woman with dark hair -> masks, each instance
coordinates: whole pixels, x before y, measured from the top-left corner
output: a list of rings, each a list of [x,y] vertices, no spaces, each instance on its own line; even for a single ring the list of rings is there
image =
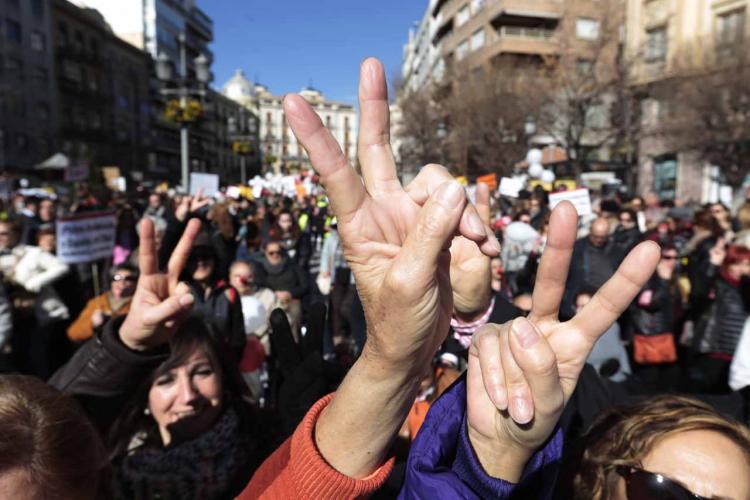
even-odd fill
[[[113,492],[119,498],[230,498],[242,491],[254,471],[272,450],[270,443],[263,445],[261,439],[271,435],[270,429],[259,432],[256,412],[246,399],[249,395],[225,345],[216,342],[210,326],[197,318],[189,318],[176,332],[169,344],[169,357],[153,370],[113,426],[110,435],[110,456],[113,466]]]
[[[575,499],[612,499],[645,500],[649,499],[746,498],[750,497],[750,429],[722,416],[706,404],[687,397],[663,395],[625,407],[614,407],[598,417],[585,437],[586,444],[581,463],[574,480]]]

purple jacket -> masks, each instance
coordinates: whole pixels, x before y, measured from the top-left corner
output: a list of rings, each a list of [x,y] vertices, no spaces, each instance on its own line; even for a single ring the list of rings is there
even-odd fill
[[[514,484],[488,476],[482,468],[469,440],[467,428],[466,384],[464,376],[441,396],[430,408],[425,421],[412,444],[407,463],[405,483],[399,495],[399,499],[460,499],[495,498],[543,499],[551,498],[562,453],[563,436],[559,429],[527,463],[520,483]]]

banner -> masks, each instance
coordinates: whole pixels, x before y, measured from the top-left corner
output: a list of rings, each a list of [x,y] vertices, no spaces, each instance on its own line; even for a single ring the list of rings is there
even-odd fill
[[[204,197],[211,198],[215,197],[219,192],[219,176],[215,174],[205,173],[196,173],[194,172],[190,174],[190,195],[195,196],[200,188]]]
[[[519,192],[523,189],[523,181],[517,178],[503,177],[501,181],[499,189],[499,193],[501,196],[505,196],[513,198],[517,198],[519,196]]]
[[[111,257],[114,248],[117,222],[114,213],[93,213],[58,219],[56,224],[57,256],[61,261],[67,264],[75,264],[89,262],[105,258]]]
[[[556,205],[563,201],[570,201],[575,207],[579,216],[592,215],[592,210],[590,196],[588,189],[577,189],[570,191],[563,191],[549,194],[549,201],[550,209],[554,209]]]

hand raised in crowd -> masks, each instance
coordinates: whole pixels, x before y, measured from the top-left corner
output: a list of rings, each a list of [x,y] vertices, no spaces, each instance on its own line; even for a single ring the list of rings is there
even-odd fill
[[[291,95],[284,100],[285,115],[297,138],[306,149],[327,193],[337,221],[346,259],[355,276],[367,321],[368,337],[360,359],[350,372],[316,426],[316,439],[321,452],[332,466],[352,477],[361,477],[370,473],[380,464],[414,397],[426,365],[447,333],[453,301],[449,273],[450,255],[447,249],[455,233],[471,240],[490,256],[499,254],[499,245],[492,234],[488,236],[474,208],[467,204],[464,190],[457,182],[426,171],[418,185],[408,192],[400,185],[389,141],[389,111],[384,71],[379,61],[369,58],[361,66],[359,93],[360,119],[358,152],[362,170],[362,179],[355,171],[333,137],[307,102],[301,96]]]
[[[465,238],[455,237],[450,248],[451,258],[450,272],[453,291],[454,310],[460,314],[484,313],[489,305],[492,296],[490,264],[491,258],[479,250],[477,246]],[[477,184],[475,208],[487,232],[491,235],[490,222],[489,188],[484,184]]]
[[[519,318],[503,325],[488,324],[478,330],[470,347],[467,386],[469,436],[479,459],[488,474],[512,482],[517,482],[527,461],[552,433],[565,405],[573,393],[580,373],[595,342],[629,305],[654,272],[660,256],[659,246],[652,242],[642,243],[630,252],[615,274],[574,318],[561,324],[558,319],[559,307],[563,295],[576,235],[577,214],[574,207],[567,202],[557,206],[551,215],[548,243],[540,264],[533,295],[533,306],[528,318]]]
[[[189,315],[194,299],[187,285],[179,282],[179,277],[189,257],[193,243],[200,230],[201,224],[199,220],[191,220],[188,224],[169,260],[166,273],[159,272],[157,255],[154,237],[154,227],[150,218],[143,218],[141,225],[141,233],[139,259],[140,275],[128,314],[119,331],[122,342],[132,350],[144,350],[158,346],[168,342],[179,323]]]
[[[181,222],[185,222],[189,215],[195,213],[209,204],[211,200],[203,195],[203,189],[199,188],[197,191],[195,196],[184,196],[181,200],[175,210],[175,217]]]

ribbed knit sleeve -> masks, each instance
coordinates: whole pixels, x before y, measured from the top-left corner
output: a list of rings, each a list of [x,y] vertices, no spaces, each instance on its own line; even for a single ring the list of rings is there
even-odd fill
[[[331,394],[318,401],[308,412],[291,437],[280,446],[258,469],[248,485],[237,498],[241,500],[259,499],[270,500],[337,498],[335,499],[351,499],[367,497],[379,488],[388,477],[393,467],[393,457],[368,477],[361,479],[355,479],[341,474],[328,464],[317,449],[314,437],[315,425],[321,413],[334,396]]]

